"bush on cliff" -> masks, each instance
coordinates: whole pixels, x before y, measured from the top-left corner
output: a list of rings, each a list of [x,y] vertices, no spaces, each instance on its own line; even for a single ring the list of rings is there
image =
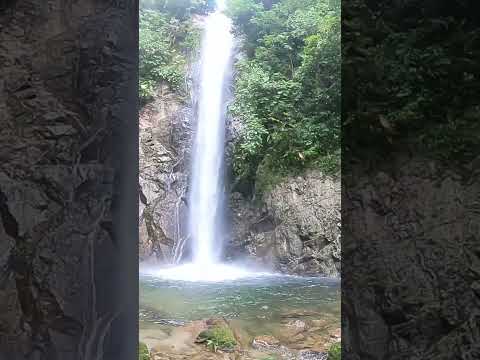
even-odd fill
[[[200,31],[190,18],[192,13],[205,11],[202,7],[193,7],[186,13],[172,11],[168,6],[162,6],[159,1],[152,1],[153,4],[141,6],[139,18],[139,95],[141,103],[147,102],[153,98],[156,87],[163,82],[167,84],[174,90],[182,94],[185,90],[185,80],[188,57],[198,49],[200,38]]]
[[[236,31],[244,37],[243,44],[247,57],[236,64],[237,74],[235,85],[235,99],[230,109],[233,116],[239,118],[245,126],[234,151],[233,166],[234,174],[240,184],[253,184],[260,175],[257,170],[262,167],[262,175],[270,172],[282,174],[314,166],[330,173],[339,170],[340,158],[340,2],[336,0],[281,0],[267,6],[264,2],[252,0],[229,0],[228,11],[234,22]]]

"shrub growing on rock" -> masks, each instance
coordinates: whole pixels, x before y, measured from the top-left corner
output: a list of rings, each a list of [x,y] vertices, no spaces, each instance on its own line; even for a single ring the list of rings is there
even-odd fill
[[[205,343],[208,348],[213,351],[222,350],[226,351],[233,350],[236,344],[235,338],[232,332],[228,327],[220,326],[215,326],[211,328],[200,333],[197,339],[197,343]]]
[[[339,342],[331,345],[328,351],[328,360],[340,360],[341,358],[341,343]]]
[[[290,173],[297,173],[309,168],[318,168],[327,173],[334,174],[340,169],[340,65],[341,59],[340,0],[277,0],[273,3],[254,0],[229,0],[228,13],[233,20],[235,31],[242,35],[243,50],[247,55],[236,63],[235,97],[229,108],[232,115],[243,124],[234,147],[232,163],[237,186],[243,192],[259,191],[259,195],[267,189],[266,185]]]
[[[150,357],[148,348],[146,344],[142,342],[139,342],[139,360],[150,360]]]

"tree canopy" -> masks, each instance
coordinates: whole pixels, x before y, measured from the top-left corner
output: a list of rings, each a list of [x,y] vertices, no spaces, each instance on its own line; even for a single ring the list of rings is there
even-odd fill
[[[154,91],[160,82],[164,82],[170,85],[172,89],[182,93],[185,89],[184,82],[188,57],[199,47],[200,31],[192,21],[192,14],[202,14],[209,10],[211,5],[209,0],[142,0],[140,4],[139,47],[139,93],[141,102],[145,103],[153,97]]]
[[[343,81],[345,85],[342,90],[344,115],[343,135],[347,140],[344,149],[345,158],[353,158],[359,155],[359,151],[368,152],[369,157],[388,157],[392,152],[405,151],[422,154],[449,163],[467,163],[478,156],[480,148],[480,131],[478,94],[480,67],[477,60],[480,33],[475,25],[475,12],[468,14],[467,10],[475,2],[419,1],[385,3],[359,0],[343,8]]]
[[[297,172],[309,167],[317,167],[328,173],[338,171],[340,159],[340,0],[282,0],[278,1],[228,0],[228,14],[233,20],[237,34],[243,38],[243,45],[246,57],[237,63],[237,76],[235,84],[235,99],[230,109],[233,116],[240,118],[245,125],[239,142],[236,147],[233,162],[235,176],[241,190],[251,189],[254,184],[259,191],[276,177],[293,171]]]

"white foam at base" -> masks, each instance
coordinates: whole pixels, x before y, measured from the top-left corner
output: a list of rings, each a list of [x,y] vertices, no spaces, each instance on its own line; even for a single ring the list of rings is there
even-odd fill
[[[140,270],[141,274],[156,277],[167,280],[198,282],[216,282],[231,281],[246,278],[254,278],[266,276],[274,276],[278,274],[263,272],[254,272],[235,266],[218,263],[212,264],[191,263],[178,266],[165,268],[145,268]]]

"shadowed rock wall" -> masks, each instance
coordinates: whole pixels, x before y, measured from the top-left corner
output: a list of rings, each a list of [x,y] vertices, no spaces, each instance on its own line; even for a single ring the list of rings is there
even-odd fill
[[[20,0],[3,2],[0,15],[0,239],[0,339],[0,359],[57,359],[136,358],[137,269],[135,255],[137,247],[138,145],[137,101],[138,5],[135,1],[37,1]]]
[[[342,292],[343,342],[348,359],[474,359],[480,355],[477,336],[480,330],[479,314],[480,296],[480,248],[479,244],[480,218],[480,194],[478,162],[473,162],[461,172],[446,168],[433,161],[405,157],[391,162],[366,176],[363,168],[352,166],[351,171],[342,178],[344,189],[342,204],[343,241]]]

